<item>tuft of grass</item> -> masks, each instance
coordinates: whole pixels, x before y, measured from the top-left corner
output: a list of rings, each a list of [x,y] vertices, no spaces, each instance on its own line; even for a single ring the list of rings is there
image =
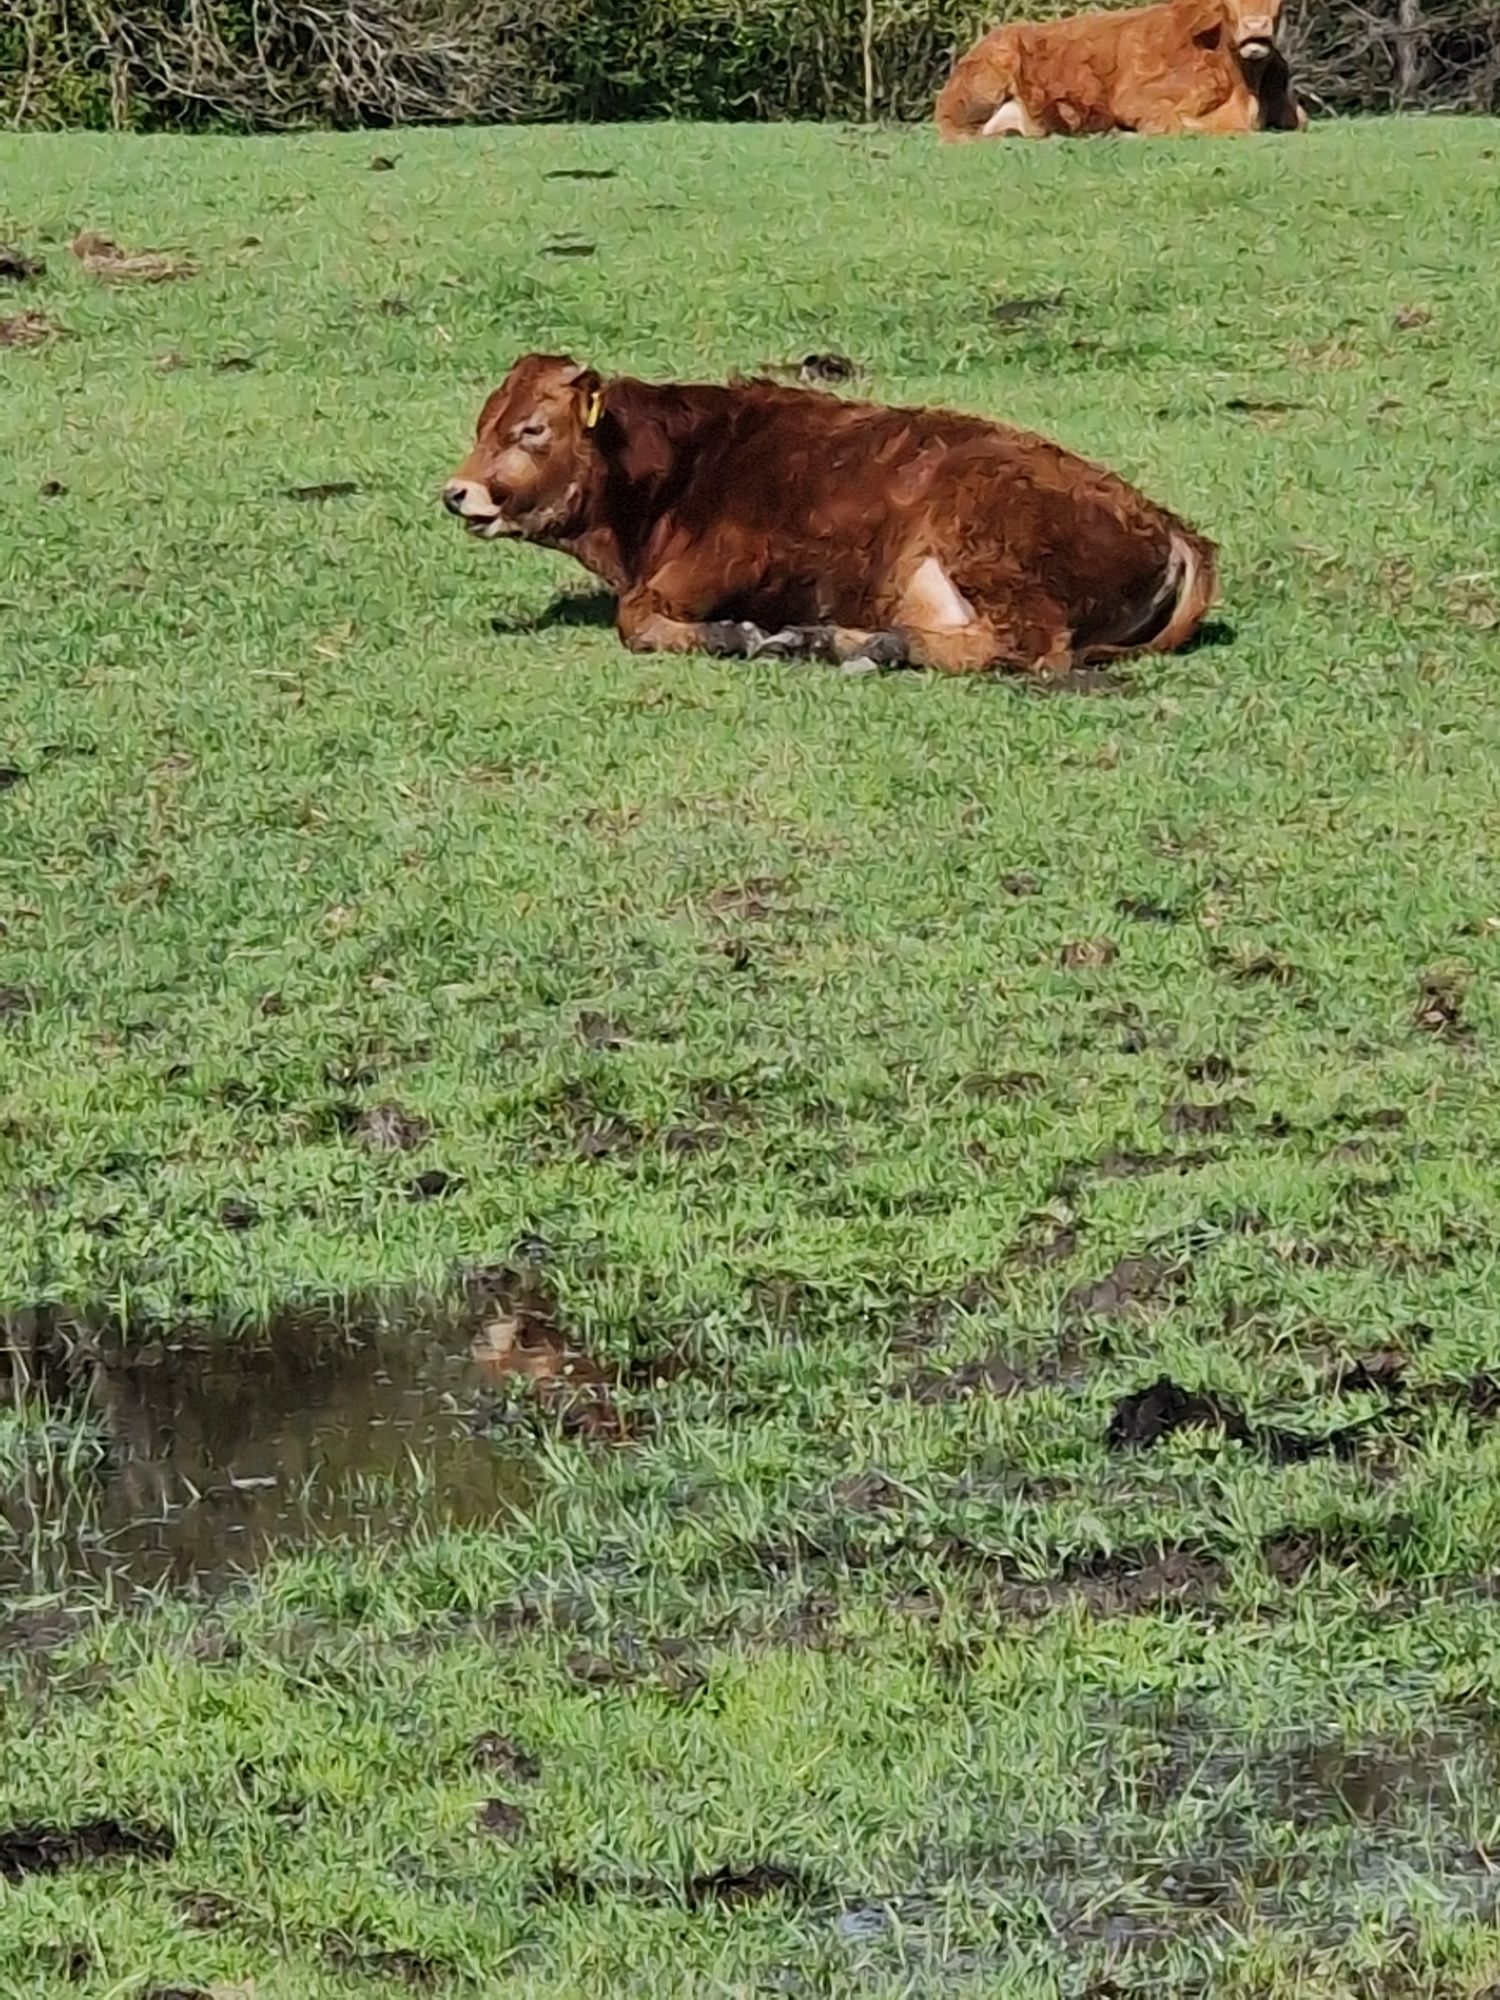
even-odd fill
[[[352,1490],[375,1511],[410,1486],[412,1526],[397,1538],[284,1551],[235,1593],[112,1592],[65,1566],[109,1463],[96,1421],[64,1407],[0,1417],[0,1467],[5,1573],[30,1579],[0,1628],[0,1873],[10,1830],[110,1820],[169,1833],[148,1852],[26,1875],[0,1896],[0,1984],[19,1993],[656,1992],[1478,1994],[1493,1982],[1497,1455],[1493,1297],[1498,545],[1489,343],[1500,309],[1492,123],[1325,126],[1300,141],[938,150],[926,134],[712,128],[404,134],[396,170],[372,175],[358,136],[257,143],[0,138],[0,237],[48,255],[24,302],[74,337],[0,352],[0,421],[12,503],[0,523],[0,1045],[0,1292],[12,1311],[51,1300],[136,1327],[191,1321],[241,1338],[287,1300],[436,1295],[457,1268],[540,1258],[571,1341],[618,1380],[619,1425],[575,1435],[543,1409],[496,1446],[527,1457],[516,1508],[490,1526],[443,1526],[438,1492],[389,1469]],[[435,504],[488,386],[534,345],[653,375],[715,375],[839,351],[872,396],[985,409],[1111,462],[1222,542],[1226,600],[1207,642],[1097,695],[626,656],[575,571],[536,551],[473,547]],[[1200,1424],[1138,1452],[1105,1448],[1115,1402],[1164,1373],[1248,1412],[1250,1444]],[[194,260],[192,279],[103,286],[62,247],[82,228]],[[1364,1416],[1360,1449],[1284,1464],[1252,1446],[1272,1425],[1315,1437]]]

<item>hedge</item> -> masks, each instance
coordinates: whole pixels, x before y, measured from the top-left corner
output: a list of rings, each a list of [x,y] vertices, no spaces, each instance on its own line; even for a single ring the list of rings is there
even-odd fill
[[[997,0],[988,11],[973,0],[142,0],[4,0],[0,28],[0,119],[15,127],[258,131],[429,123],[652,119],[911,119],[925,116],[954,51],[1003,14],[1064,12],[1065,0]],[[1500,109],[1500,0],[1300,0],[1288,28],[1296,75],[1315,112]]]

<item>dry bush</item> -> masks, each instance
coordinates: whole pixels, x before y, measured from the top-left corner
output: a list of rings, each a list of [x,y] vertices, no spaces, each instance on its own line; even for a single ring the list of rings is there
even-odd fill
[[[1068,0],[986,9],[970,0],[144,0],[10,0],[0,27],[0,117],[17,126],[252,130],[562,119],[924,117],[954,53],[1005,12],[1067,12]],[[1303,0],[1291,28],[1297,71],[1314,107],[1331,111],[1500,109],[1500,0]]]

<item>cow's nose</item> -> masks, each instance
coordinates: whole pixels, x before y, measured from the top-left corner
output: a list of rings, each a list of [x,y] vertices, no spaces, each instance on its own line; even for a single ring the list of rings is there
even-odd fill
[[[463,515],[467,489],[466,483],[461,481],[452,481],[445,487],[443,495],[443,504],[450,513],[459,516]]]

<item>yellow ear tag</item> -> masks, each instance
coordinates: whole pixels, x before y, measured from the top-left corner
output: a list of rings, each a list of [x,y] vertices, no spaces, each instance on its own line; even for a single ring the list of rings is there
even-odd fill
[[[584,428],[591,430],[598,425],[602,412],[602,390],[596,390],[591,396],[584,419]]]

